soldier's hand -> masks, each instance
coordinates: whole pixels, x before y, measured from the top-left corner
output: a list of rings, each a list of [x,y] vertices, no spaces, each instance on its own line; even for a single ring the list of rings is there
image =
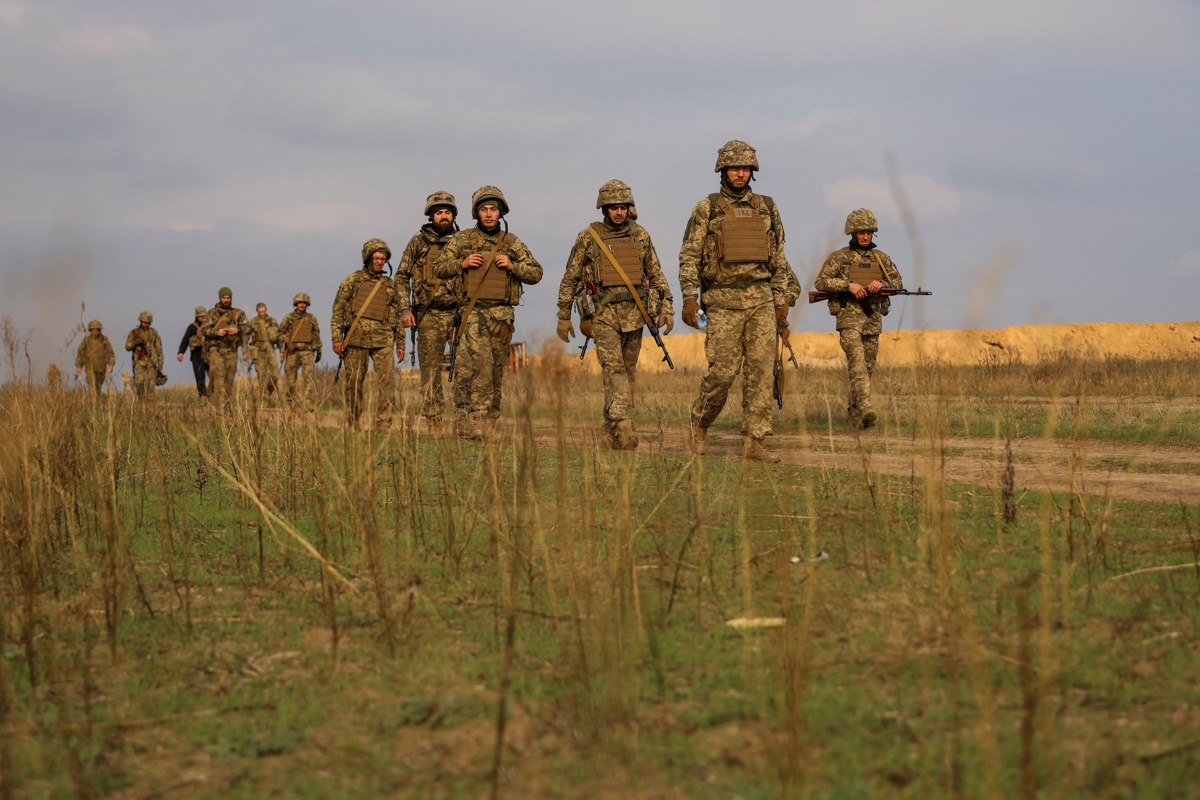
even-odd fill
[[[462,260],[461,264],[464,269],[471,269],[481,267],[484,262],[484,258],[482,254],[478,253],[472,253]]]
[[[283,363],[286,358],[286,353],[280,353],[279,358],[280,362]]]
[[[178,355],[177,353],[177,360],[178,362],[182,362],[183,358],[183,354],[179,353]]]
[[[507,271],[511,270],[513,266],[512,262],[506,254],[502,253],[498,253],[494,259],[494,264],[499,267]]]
[[[868,295],[867,291],[864,287],[857,283],[851,282],[848,288],[849,292],[857,299],[861,300],[865,299]]]
[[[671,315],[665,314],[660,314],[656,322],[659,329],[660,335],[668,335],[673,329],[673,320]]]
[[[884,288],[884,284],[880,280],[875,280],[870,283],[867,288],[868,292],[872,294],[877,294]]]
[[[781,328],[777,328],[777,332],[779,336],[785,343],[789,341],[790,333],[789,329],[786,327]]]
[[[397,357],[399,361],[403,362],[405,355],[405,348],[402,346],[397,346],[396,351]]]
[[[585,320],[581,320],[580,325],[580,333],[586,337],[584,338],[593,338],[593,319],[587,319]]]
[[[77,367],[75,373],[76,377],[78,377],[81,375],[82,369],[79,367]]]
[[[781,335],[786,339],[786,335],[788,328],[788,308],[785,306],[775,306],[774,310],[777,329]]]
[[[700,309],[698,301],[693,297],[687,297],[684,300],[681,318],[685,324],[694,329],[699,327],[697,315]]]
[[[401,320],[403,327],[408,328],[416,327],[416,319],[411,310],[407,310],[402,314]]]
[[[332,347],[336,355],[341,356],[343,355],[345,346],[343,342],[337,342],[333,343]]]
[[[249,359],[249,354],[247,353],[243,353],[243,361],[248,361]]]
[[[556,332],[557,336],[565,343],[569,343],[570,339],[574,337],[575,332],[571,322],[568,318],[567,320],[561,320],[557,323]]]

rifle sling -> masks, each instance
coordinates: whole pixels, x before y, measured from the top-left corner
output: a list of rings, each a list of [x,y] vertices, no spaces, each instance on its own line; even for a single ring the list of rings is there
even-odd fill
[[[459,326],[455,331],[454,336],[455,341],[457,341],[462,330],[466,325],[475,306],[484,284],[483,282],[491,268],[498,252],[506,237],[507,231],[502,231],[495,245],[489,254],[483,267],[483,273],[474,294],[470,297],[466,311],[463,316]]]
[[[616,258],[605,246],[593,227],[589,225],[588,230],[601,252],[609,261],[623,281],[630,292],[640,313],[647,325],[652,331],[657,329],[655,324],[651,319],[641,299],[632,283]]]
[[[355,331],[360,320],[365,311],[369,306],[371,301],[384,282],[381,276],[374,286],[352,321],[351,325],[343,339],[343,343],[344,347],[348,345],[349,340]]]

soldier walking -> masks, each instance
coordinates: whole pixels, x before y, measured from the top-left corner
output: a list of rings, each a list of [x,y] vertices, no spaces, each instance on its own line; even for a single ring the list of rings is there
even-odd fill
[[[879,229],[875,215],[867,209],[858,209],[848,214],[844,232],[851,237],[848,245],[830,254],[824,263],[815,284],[818,291],[838,294],[827,302],[830,313],[835,316],[841,346],[846,356],[849,375],[848,419],[852,425],[870,428],[876,424],[877,414],[871,407],[870,379],[877,359],[883,317],[890,311],[890,298],[878,296],[883,288],[904,289],[900,273],[888,255],[879,250],[872,239]]]
[[[150,311],[144,310],[138,316],[139,325],[128,334],[124,348],[133,354],[134,371],[133,382],[137,398],[143,400],[152,396],[163,364],[163,352],[161,339],[157,331],[152,326],[153,316]]]
[[[391,257],[390,247],[383,240],[374,238],[367,241],[362,248],[363,267],[343,279],[334,300],[331,327],[334,352],[342,358],[347,374],[345,392],[346,422],[351,427],[357,424],[363,409],[363,386],[369,363],[373,364],[377,394],[376,430],[390,430],[394,400],[392,384],[396,358],[404,360],[404,334],[398,311],[398,295],[394,280],[383,272]]]
[[[232,290],[228,287],[222,287],[219,291],[219,303],[208,311],[200,333],[204,338],[213,383],[212,390],[214,403],[219,407],[227,410],[232,407],[238,361],[238,348],[244,345],[244,338],[251,329],[243,311],[232,306]]]
[[[315,407],[315,363],[320,363],[322,347],[318,322],[315,316],[307,311],[311,301],[308,293],[300,292],[293,299],[294,311],[282,318],[275,336],[275,343],[279,348],[285,382],[285,401],[294,409],[302,399],[304,409],[312,412]]]
[[[92,399],[98,401],[107,376],[111,374],[115,364],[115,354],[109,340],[102,332],[102,323],[98,320],[93,320],[88,323],[88,333],[80,343],[75,359],[76,377],[78,378],[85,367],[87,368],[87,381]]]
[[[278,329],[278,324],[274,318],[268,315],[265,303],[259,302],[256,307],[256,316],[249,321],[251,337],[249,344],[243,351],[243,361],[249,360],[257,375],[260,397],[265,399],[277,390],[279,368],[276,362],[274,342]]]
[[[190,357],[199,398],[205,398],[208,394],[206,385],[207,357],[205,351],[205,341],[199,332],[206,318],[207,309],[203,306],[196,306],[194,321],[188,326],[180,343],[177,355],[177,361],[182,362],[185,354],[190,348]]]
[[[510,209],[503,195],[495,186],[483,186],[472,196],[472,216],[477,222],[473,228],[455,234],[440,254],[434,266],[434,277],[446,280],[462,277],[466,304],[456,334],[457,348],[453,394],[468,397],[466,412],[456,412],[456,428],[458,436],[479,441],[492,432],[500,414],[503,373],[509,359],[509,348],[515,328],[515,306],[520,303],[522,286],[536,284],[542,279],[543,269],[521,240],[508,232],[503,219]]]
[[[605,431],[614,449],[635,450],[639,441],[633,429],[635,376],[646,315],[657,314],[655,324],[665,336],[673,327],[672,295],[648,232],[636,223],[636,210],[630,186],[614,178],[599,189],[596,208],[602,210],[603,221],[592,223],[577,236],[559,288],[557,335],[566,343],[575,334],[571,324],[571,306],[580,293],[590,295],[595,315],[585,319],[581,313],[580,333],[596,341],[596,354],[602,370],[605,393],[604,418]]]
[[[691,412],[691,441],[694,452],[704,454],[707,446],[707,431],[725,405],[732,382],[744,364],[743,402],[744,458],[773,463],[780,459],[765,448],[765,437],[771,434],[772,368],[777,337],[786,331],[789,299],[794,300],[788,286],[791,269],[784,252],[784,231],[778,208],[771,198],[751,191],[750,183],[759,167],[754,147],[733,139],[718,150],[715,172],[721,175],[721,189],[696,204],[687,225],[679,257],[681,294],[684,298],[682,320],[695,329],[706,319],[705,349],[708,366]]]
[[[424,210],[428,220],[407,244],[398,266],[396,279],[400,286],[399,308],[403,327],[417,329],[417,354],[420,364],[420,379],[422,394],[422,411],[431,434],[440,435],[444,402],[442,374],[443,355],[453,329],[453,321],[461,293],[462,278],[442,279],[433,276],[433,265],[458,229],[456,222],[457,209],[453,195],[444,191],[436,191],[427,198]],[[468,398],[464,392],[454,395],[455,408],[465,410]]]

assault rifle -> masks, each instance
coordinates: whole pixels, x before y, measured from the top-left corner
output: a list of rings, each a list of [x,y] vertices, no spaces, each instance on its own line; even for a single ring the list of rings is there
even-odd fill
[[[581,283],[577,296],[577,303],[580,316],[582,334],[582,322],[586,319],[594,319],[595,311],[595,305],[593,299],[596,293],[596,287],[594,283]],[[580,361],[584,360],[590,339],[585,333],[584,341],[580,349]]]
[[[665,346],[658,328],[654,321],[655,316],[648,313],[647,314],[650,318],[646,320],[648,328],[655,342],[660,348],[664,354],[662,361],[668,363],[670,369],[674,369],[673,362]],[[658,290],[660,299],[659,302],[661,308],[662,290]]]
[[[774,384],[773,391],[773,395],[777,402],[779,408],[783,409],[782,361],[783,363],[781,346],[778,350],[773,367]],[[799,365],[792,347],[789,340],[781,336],[777,333],[777,337],[787,349],[789,353],[788,359],[798,371]]]
[[[339,356],[339,363],[335,375],[334,384],[336,385],[340,378],[340,373],[344,364],[345,344],[345,339],[350,327],[350,323],[342,322],[341,331],[343,338],[343,352]]]
[[[877,302],[882,299],[894,296],[932,296],[932,291],[924,291],[919,287],[914,291],[903,289],[897,289],[889,287],[885,287],[875,293],[871,293],[864,301],[869,302]],[[810,304],[833,299],[858,299],[848,292],[832,292],[810,291],[808,295]]]
[[[416,364],[417,336],[417,326],[414,324],[410,331],[411,347],[412,351],[410,355],[410,367],[415,368]]]
[[[461,306],[456,305],[455,314],[452,320],[450,344],[450,363],[447,378],[449,381],[453,381],[456,364],[457,349],[459,344],[458,339],[461,334],[460,330],[462,323],[462,310]]]

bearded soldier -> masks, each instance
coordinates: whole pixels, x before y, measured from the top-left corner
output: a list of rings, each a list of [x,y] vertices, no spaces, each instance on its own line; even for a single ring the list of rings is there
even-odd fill
[[[635,374],[646,316],[658,312],[655,324],[665,336],[673,327],[672,296],[648,232],[635,222],[637,215],[630,186],[618,180],[610,180],[599,189],[596,208],[602,210],[603,222],[593,223],[578,235],[559,286],[557,335],[566,343],[574,335],[570,316],[573,300],[581,293],[593,294],[594,316],[580,321],[580,333],[596,341],[596,354],[602,370],[605,391],[604,426],[613,447],[632,451],[639,445],[633,426]]]
[[[190,357],[199,398],[204,398],[208,395],[205,383],[206,379],[207,363],[204,338],[199,334],[206,318],[207,310],[204,306],[195,306],[195,320],[188,326],[180,343],[177,355],[177,361],[182,362],[185,354],[190,348]]]
[[[890,310],[890,299],[878,295],[883,288],[903,289],[902,279],[893,261],[874,244],[873,238],[878,229],[876,217],[868,209],[858,209],[848,214],[844,232],[851,237],[848,245],[830,254],[824,263],[815,284],[818,291],[837,293],[828,303],[830,313],[836,317],[836,325],[842,349],[846,355],[850,387],[847,413],[851,424],[869,428],[876,424],[877,416],[871,405],[870,379],[876,362],[883,317]]]
[[[250,331],[250,325],[243,311],[232,306],[232,290],[223,286],[219,291],[219,303],[208,311],[206,320],[200,331],[205,340],[212,380],[213,399],[216,404],[227,409],[232,406],[238,358],[238,348],[244,345],[245,337]]]
[[[274,339],[278,329],[278,324],[274,318],[268,315],[265,303],[259,302],[256,307],[256,317],[249,320],[251,336],[250,342],[243,352],[243,360],[250,360],[258,377],[259,390],[262,397],[267,397],[277,389],[278,369],[275,359]]]
[[[93,320],[88,323],[88,333],[80,344],[75,358],[76,375],[77,379],[85,367],[87,368],[87,381],[93,399],[99,399],[101,390],[107,375],[111,374],[115,363],[115,355],[109,339],[103,335],[101,321]]]
[[[542,279],[543,269],[522,241],[502,227],[502,219],[510,210],[499,188],[484,185],[472,196],[472,216],[478,222],[474,228],[455,234],[434,263],[434,276],[446,280],[462,277],[462,288],[466,304],[456,333],[457,349],[453,391],[455,397],[469,397],[467,411],[455,414],[458,436],[478,440],[491,433],[500,414],[503,371],[509,359],[509,347],[515,328],[514,307],[520,303],[523,285],[534,285]]]
[[[285,316],[279,325],[274,342],[280,349],[280,354],[286,385],[286,401],[294,406],[302,397],[305,409],[312,411],[314,407],[314,382],[315,364],[320,362],[322,346],[317,318],[307,311],[311,301],[308,293],[300,292],[293,299],[294,311]]]
[[[455,310],[461,290],[461,278],[441,279],[434,276],[433,265],[458,228],[456,223],[457,209],[454,197],[446,191],[436,191],[426,199],[425,214],[429,220],[408,243],[399,263],[396,280],[401,284],[399,306],[403,327],[417,329],[417,354],[420,364],[423,414],[431,433],[440,434],[444,399],[441,373],[443,356],[453,328]],[[467,397],[455,394],[455,407],[465,409]]]
[[[771,198],[751,192],[750,183],[759,168],[754,148],[740,140],[732,140],[719,149],[715,171],[721,175],[721,190],[696,203],[687,225],[679,258],[681,291],[684,301],[681,319],[692,328],[700,327],[702,310],[707,316],[705,348],[708,366],[691,412],[691,439],[693,451],[703,455],[707,446],[707,431],[726,403],[730,386],[744,363],[743,404],[745,438],[744,458],[772,463],[780,459],[765,448],[764,438],[771,433],[772,368],[777,336],[787,336],[787,309],[799,291],[794,287],[789,291],[791,271],[784,252],[784,231],[779,211]]]
[[[130,332],[126,340],[125,349],[133,354],[134,369],[133,382],[137,397],[143,399],[150,397],[153,393],[163,362],[163,352],[161,339],[157,331],[151,327],[153,316],[147,309],[138,314],[139,325]]]
[[[398,311],[398,295],[394,280],[383,272],[391,257],[391,250],[383,240],[374,238],[367,241],[362,248],[362,268],[344,278],[340,285],[334,301],[331,325],[334,352],[341,357],[348,376],[345,390],[346,422],[351,426],[357,424],[362,412],[363,386],[369,362],[373,364],[378,400],[375,428],[382,431],[390,428],[394,401],[392,386],[395,358],[404,359],[404,334]],[[391,355],[394,346],[396,356]]]

